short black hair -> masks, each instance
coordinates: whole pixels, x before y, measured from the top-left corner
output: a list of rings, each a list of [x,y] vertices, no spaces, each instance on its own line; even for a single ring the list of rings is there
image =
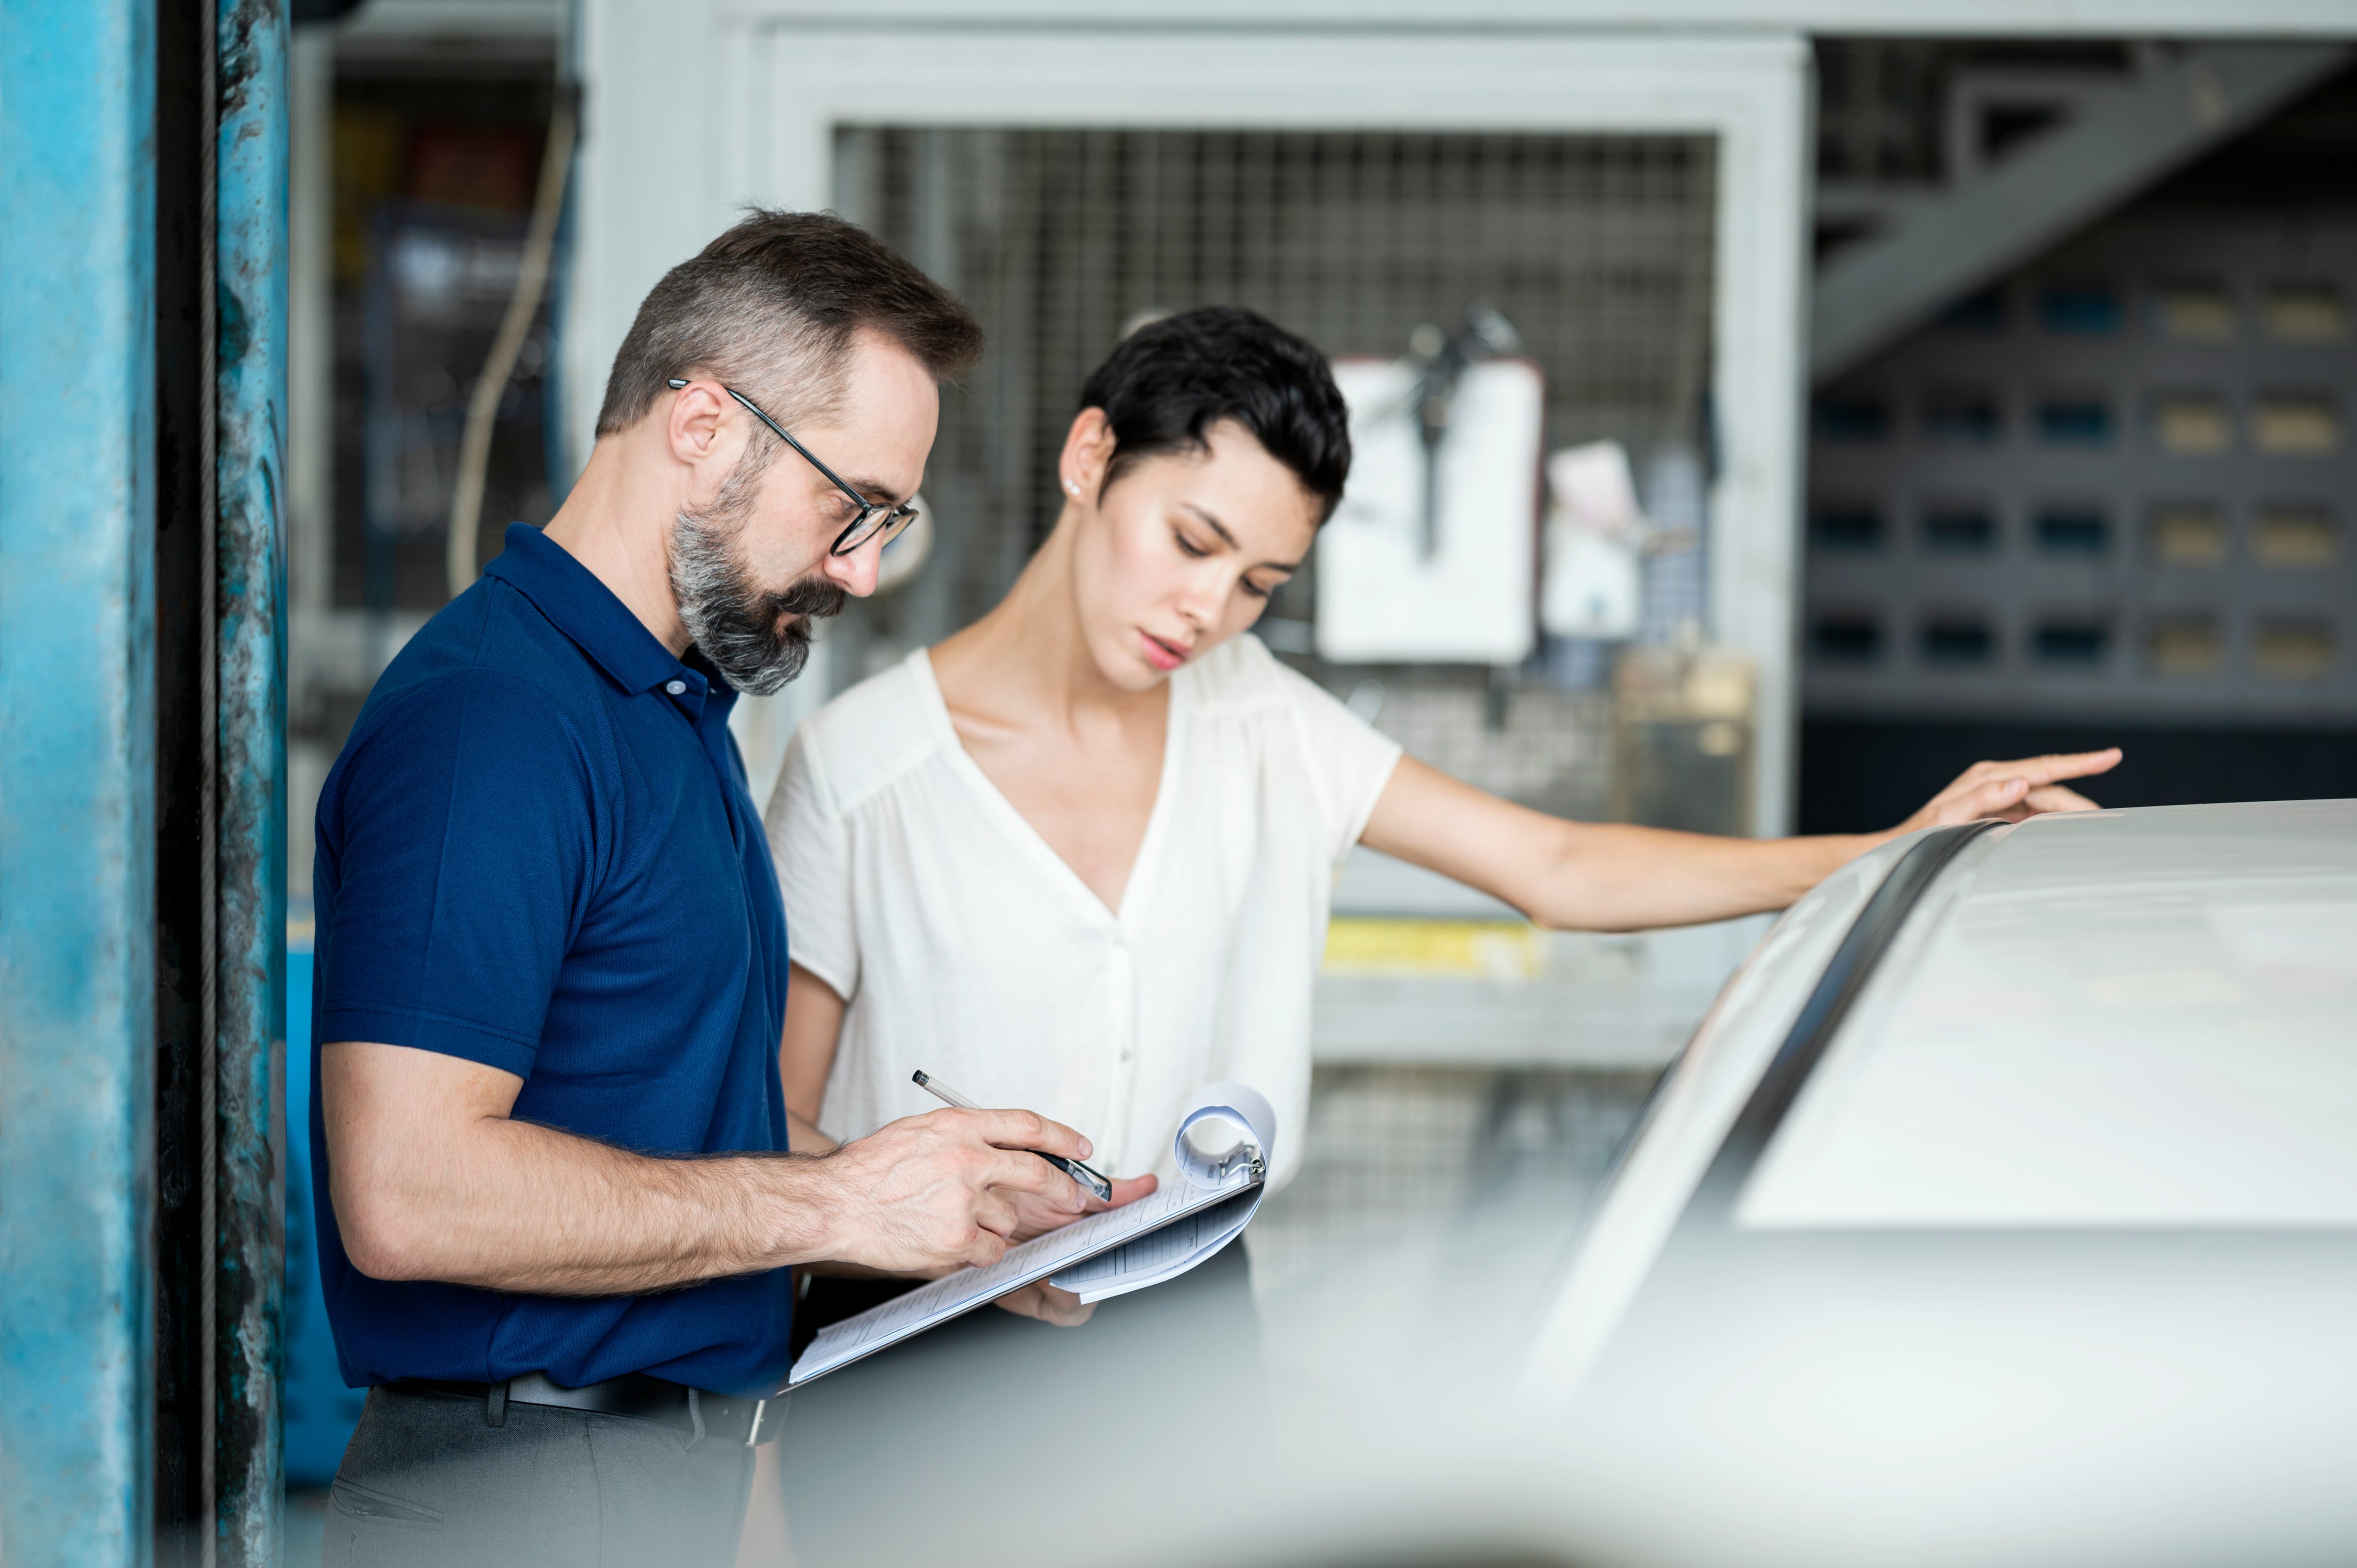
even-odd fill
[[[1224,419],[1236,421],[1322,502],[1320,522],[1331,515],[1343,492],[1351,457],[1348,409],[1324,355],[1308,342],[1249,308],[1211,306],[1150,321],[1130,334],[1086,381],[1081,407],[1103,410],[1116,444],[1105,483],[1150,456],[1207,450],[1210,428]]]

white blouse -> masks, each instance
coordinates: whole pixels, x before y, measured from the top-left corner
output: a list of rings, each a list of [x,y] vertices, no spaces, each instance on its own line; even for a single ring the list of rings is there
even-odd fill
[[[791,957],[849,1003],[820,1116],[821,1129],[841,1140],[938,1104],[909,1080],[920,1069],[986,1105],[1030,1108],[1082,1130],[1107,1174],[1174,1176],[1170,1142],[1189,1095],[1214,1080],[1248,1081],[1266,1094],[1278,1117],[1274,1180],[1298,1168],[1310,1076],[1310,1009],[1337,865],[1361,832],[1401,750],[1246,634],[1174,672],[1162,771],[1151,816],[1117,914],[1107,908],[1007,801],[962,746],[924,650],[837,697],[798,726],[766,822],[788,913]]]

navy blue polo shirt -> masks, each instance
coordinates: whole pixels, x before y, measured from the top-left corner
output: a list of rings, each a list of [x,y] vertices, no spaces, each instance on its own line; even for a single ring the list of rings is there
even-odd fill
[[[570,1388],[635,1371],[725,1393],[770,1392],[785,1374],[791,1276],[785,1269],[642,1296],[565,1298],[367,1278],[349,1263],[333,1212],[317,1069],[321,1043],[359,1040],[416,1047],[486,1064],[523,1079],[512,1116],[651,1155],[698,1155],[788,1147],[777,1053],[784,1011],[787,946],[783,908],[760,822],[726,723],[736,694],[722,680],[673,655],[580,562],[535,530],[517,523],[482,579],[426,623],[379,679],[326,783],[317,810],[311,1139],[321,1279],[346,1382],[355,1388],[410,1378],[497,1381],[536,1370]]]

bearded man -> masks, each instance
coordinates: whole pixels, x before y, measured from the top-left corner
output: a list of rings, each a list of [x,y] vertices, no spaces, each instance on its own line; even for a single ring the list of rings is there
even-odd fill
[[[737,692],[771,693],[802,667],[811,621],[874,589],[881,549],[905,522],[936,430],[940,383],[977,359],[981,333],[958,303],[858,229],[824,216],[751,213],[650,294],[615,361],[587,468],[546,530],[511,525],[500,557],[409,642],[378,682],[323,789],[317,821],[313,1149],[321,1270],[344,1377],[371,1393],[331,1494],[328,1563],[732,1563],[756,1446],[775,1432],[797,1264],[823,1260],[923,1273],[996,1260],[1017,1222],[1013,1194],[1077,1212],[1081,1189],[1027,1149],[1086,1158],[1086,1140],[1028,1112],[942,1111],[892,1123],[829,1155],[791,1155],[777,1061],[787,988],[787,930],[771,858],[726,722]]]

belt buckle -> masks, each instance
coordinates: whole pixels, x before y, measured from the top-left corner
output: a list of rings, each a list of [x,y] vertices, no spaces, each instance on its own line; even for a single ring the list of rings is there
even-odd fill
[[[748,1449],[759,1446],[776,1435],[773,1428],[784,1416],[787,1401],[782,1398],[759,1398],[753,1402],[745,1444]],[[777,1416],[773,1418],[768,1414],[772,1404],[779,1406]]]

